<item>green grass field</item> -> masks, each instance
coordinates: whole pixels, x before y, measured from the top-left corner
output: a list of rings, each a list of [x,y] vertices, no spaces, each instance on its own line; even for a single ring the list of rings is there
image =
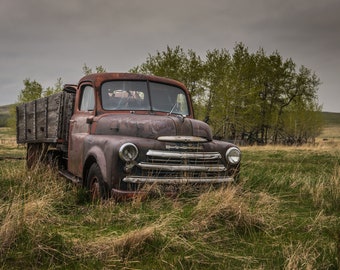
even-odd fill
[[[281,269],[340,269],[340,124],[334,119],[327,123],[316,144],[298,147],[265,146],[241,148],[243,155],[240,183],[216,190],[207,190],[199,194],[181,194],[176,198],[159,197],[143,200],[136,198],[131,201],[118,203],[111,200],[96,204],[87,203],[85,191],[69,183],[52,170],[44,166],[32,171],[26,171],[24,159],[26,150],[13,142],[14,132],[5,128],[0,128],[0,269]]]
[[[326,145],[311,147],[243,147],[242,173],[239,184],[191,196],[183,194],[174,199],[163,197],[117,203],[113,201],[96,204],[86,203],[84,191],[68,183],[51,170],[43,168],[33,171],[26,171],[24,160],[9,159],[0,161],[1,192],[0,197],[0,269],[339,269],[340,235],[340,149]],[[13,151],[13,156],[24,157],[24,148],[1,145],[0,157]]]

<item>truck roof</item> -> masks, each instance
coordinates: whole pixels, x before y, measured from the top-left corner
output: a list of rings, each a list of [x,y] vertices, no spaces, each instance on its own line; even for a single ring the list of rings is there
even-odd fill
[[[151,75],[142,74],[128,73],[95,73],[93,74],[87,75],[80,79],[79,84],[86,82],[90,82],[97,87],[99,87],[104,81],[115,80],[134,80],[153,81],[168,84],[176,85],[183,89],[187,90],[184,84],[176,80],[170,79],[168,78]]]

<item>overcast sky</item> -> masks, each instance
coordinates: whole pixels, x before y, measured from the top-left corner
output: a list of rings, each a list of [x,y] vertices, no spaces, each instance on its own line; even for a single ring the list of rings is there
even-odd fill
[[[340,0],[334,0],[170,0],[51,0],[0,0],[0,106],[14,103],[23,87],[23,80],[27,78],[38,81],[44,87],[53,86],[60,77],[64,83],[76,83],[83,76],[82,69],[85,62],[91,68],[101,65],[108,71],[126,71],[135,66],[143,63],[150,54],[165,50],[167,45],[171,47],[180,46],[186,51],[191,48],[203,58],[208,50],[224,48],[232,52],[236,43],[242,42],[248,47],[250,52],[255,52],[261,47],[269,54],[276,50],[285,58],[291,58],[299,66],[303,65],[315,72],[322,82],[318,94],[324,111],[340,112]]]

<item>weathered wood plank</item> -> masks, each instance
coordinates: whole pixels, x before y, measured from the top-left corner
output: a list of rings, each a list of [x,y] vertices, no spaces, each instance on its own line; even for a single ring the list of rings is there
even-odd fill
[[[68,132],[68,125],[70,118],[73,114],[74,94],[66,92],[62,92],[27,103],[18,105],[17,108],[17,143],[38,142],[56,142],[60,139],[67,140]]]

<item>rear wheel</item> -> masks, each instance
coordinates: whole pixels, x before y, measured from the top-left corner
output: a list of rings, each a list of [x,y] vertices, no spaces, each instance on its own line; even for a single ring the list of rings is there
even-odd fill
[[[108,193],[108,189],[104,181],[100,168],[97,163],[93,163],[95,164],[92,164],[89,170],[87,178],[87,187],[89,192],[90,198],[92,202],[98,201],[102,199],[107,199],[109,194]]]

